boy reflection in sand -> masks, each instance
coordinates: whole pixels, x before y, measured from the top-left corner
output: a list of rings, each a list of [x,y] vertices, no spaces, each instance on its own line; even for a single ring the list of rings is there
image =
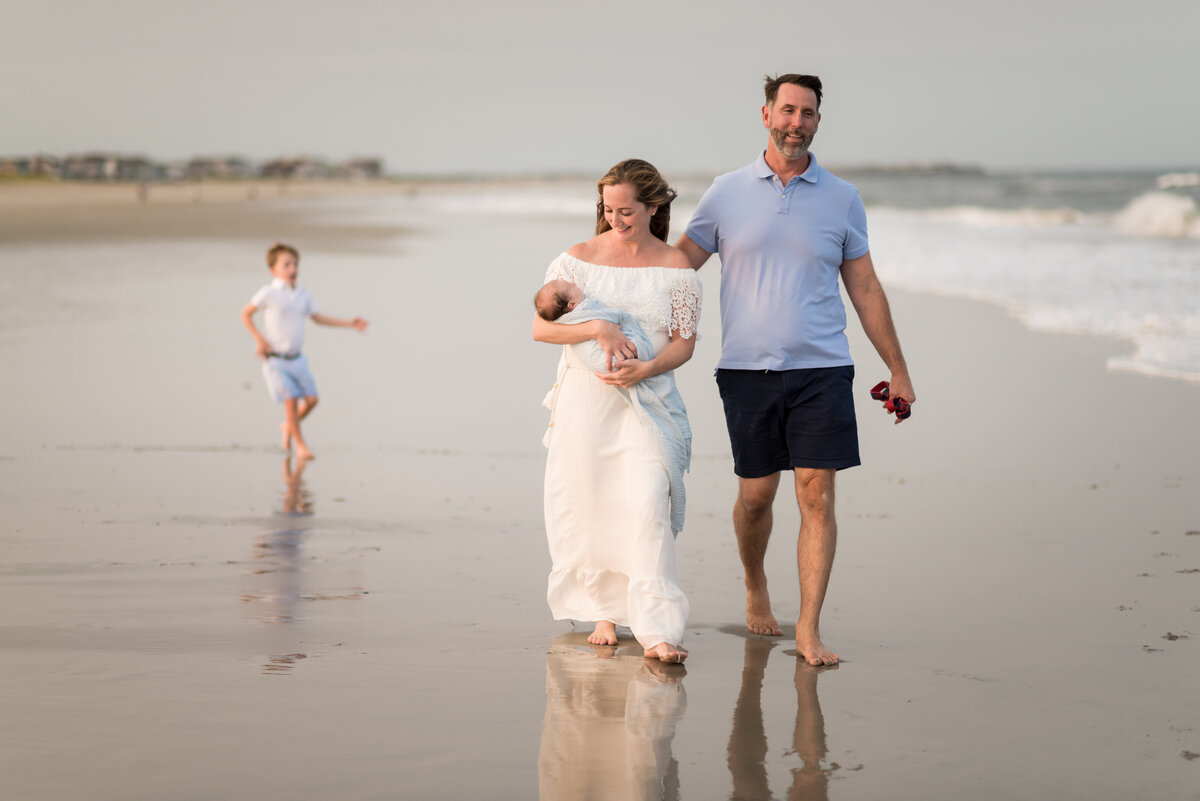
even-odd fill
[[[767,639],[748,638],[745,643],[745,658],[741,688],[735,708],[728,750],[728,766],[733,784],[731,798],[749,801],[772,799],[765,762],[768,750],[761,701],[762,688],[768,657],[776,643]],[[787,797],[791,801],[828,801],[828,786],[830,775],[841,767],[835,763],[826,767],[824,762],[827,752],[824,720],[817,694],[818,675],[826,670],[836,670],[837,666],[813,667],[798,658],[795,662],[795,685],[797,696],[797,710],[791,748],[786,754],[801,759],[803,765],[792,770],[793,779]]]
[[[579,633],[556,638],[547,656],[546,707],[538,764],[540,800],[545,801],[575,801],[582,798],[618,801],[679,799],[678,764],[670,751],[676,728],[686,709],[686,694],[680,679],[687,673],[681,665],[669,665],[654,659],[639,659],[642,649],[589,646]]]
[[[268,520],[268,528],[256,540],[254,558],[257,563],[252,575],[263,580],[264,585],[242,595],[243,602],[256,602],[263,605],[256,617],[268,623],[292,623],[295,619],[296,606],[300,598],[300,551],[303,537],[309,527],[308,519],[313,513],[313,498],[302,478],[308,460],[297,460],[294,470],[290,456],[283,461],[282,475],[284,487],[278,512]]]

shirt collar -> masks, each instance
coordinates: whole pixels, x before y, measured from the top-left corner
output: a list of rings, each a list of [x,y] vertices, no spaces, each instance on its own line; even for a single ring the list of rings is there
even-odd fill
[[[813,184],[818,183],[819,176],[822,169],[817,162],[816,155],[809,150],[809,164],[805,171],[798,177],[803,180]],[[755,164],[755,173],[758,177],[767,179],[775,177],[775,173],[767,163],[765,157],[765,148],[759,155]]]
[[[277,289],[294,289],[286,280],[276,277],[274,277],[271,282],[271,286]]]

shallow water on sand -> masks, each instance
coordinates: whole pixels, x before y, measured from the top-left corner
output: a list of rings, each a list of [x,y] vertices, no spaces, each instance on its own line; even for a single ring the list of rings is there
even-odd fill
[[[679,540],[681,573],[693,607],[683,668],[648,667],[627,635],[618,649],[592,648],[545,610],[546,550],[541,526],[542,396],[553,377],[554,350],[528,341],[530,299],[550,258],[587,232],[576,217],[432,212],[410,197],[370,207],[412,230],[389,255],[304,251],[301,276],[328,314],[370,317],[367,335],[310,327],[307,347],[323,400],[304,430],[318,458],[302,468],[285,460],[239,310],[266,275],[258,254],[228,243],[115,244],[0,253],[0,272],[45,312],[9,296],[0,345],[9,412],[0,423],[0,720],[0,798],[583,798],[1196,798],[1200,716],[1194,706],[1200,540],[1191,420],[1196,386],[1104,371],[1108,343],[1027,333],[992,309],[896,293],[893,303],[922,397],[911,422],[895,429],[870,402],[859,407],[865,465],[838,478],[842,539],[823,632],[846,662],[820,673],[797,662],[791,645],[740,632],[741,577],[727,519],[734,486],[711,369],[719,340],[714,271],[696,358],[678,374],[697,437],[687,527]],[[795,620],[794,507],[781,492],[770,575],[780,619]],[[860,390],[883,371],[855,331]],[[1120,416],[1078,398],[1108,398],[1120,408],[1154,411]],[[997,409],[984,402],[997,385],[1007,400]],[[63,282],[47,281],[44,270],[63,264]]]

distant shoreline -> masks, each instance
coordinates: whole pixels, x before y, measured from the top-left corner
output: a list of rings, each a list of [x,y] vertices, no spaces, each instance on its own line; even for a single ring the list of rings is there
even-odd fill
[[[0,180],[0,242],[9,245],[66,244],[166,240],[236,240],[266,245],[276,240],[301,242],[307,247],[352,251],[385,251],[408,230],[399,224],[360,224],[317,213],[299,201],[336,197],[365,197],[410,191],[393,181],[277,180],[258,179],[160,183],[69,181],[37,179],[17,180]]]
[[[315,176],[294,177],[253,175],[239,176],[207,176],[202,178],[106,179],[76,179],[45,175],[8,174],[0,172],[0,187],[28,185],[61,185],[84,186],[99,185],[165,187],[170,186],[259,185],[295,187],[333,186],[402,187],[472,183],[492,183],[505,184],[535,182],[554,183],[596,180],[599,172],[583,170],[539,171],[532,170],[515,172],[401,172],[371,177]],[[1177,166],[1113,168],[1050,167],[1044,166],[989,168],[980,165],[945,162],[913,162],[909,163],[822,163],[832,173],[846,177],[919,177],[923,176],[1000,177],[1016,175],[1138,175],[1153,176],[1199,172],[1200,166]],[[710,170],[665,170],[672,181],[706,181],[740,165],[727,165]]]

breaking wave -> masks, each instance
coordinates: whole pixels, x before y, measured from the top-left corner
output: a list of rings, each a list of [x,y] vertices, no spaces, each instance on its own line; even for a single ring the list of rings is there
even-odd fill
[[[1190,197],[1158,191],[1145,193],[1133,201],[1115,216],[1116,229],[1126,234],[1155,237],[1200,239],[1200,218],[1196,202]]]

